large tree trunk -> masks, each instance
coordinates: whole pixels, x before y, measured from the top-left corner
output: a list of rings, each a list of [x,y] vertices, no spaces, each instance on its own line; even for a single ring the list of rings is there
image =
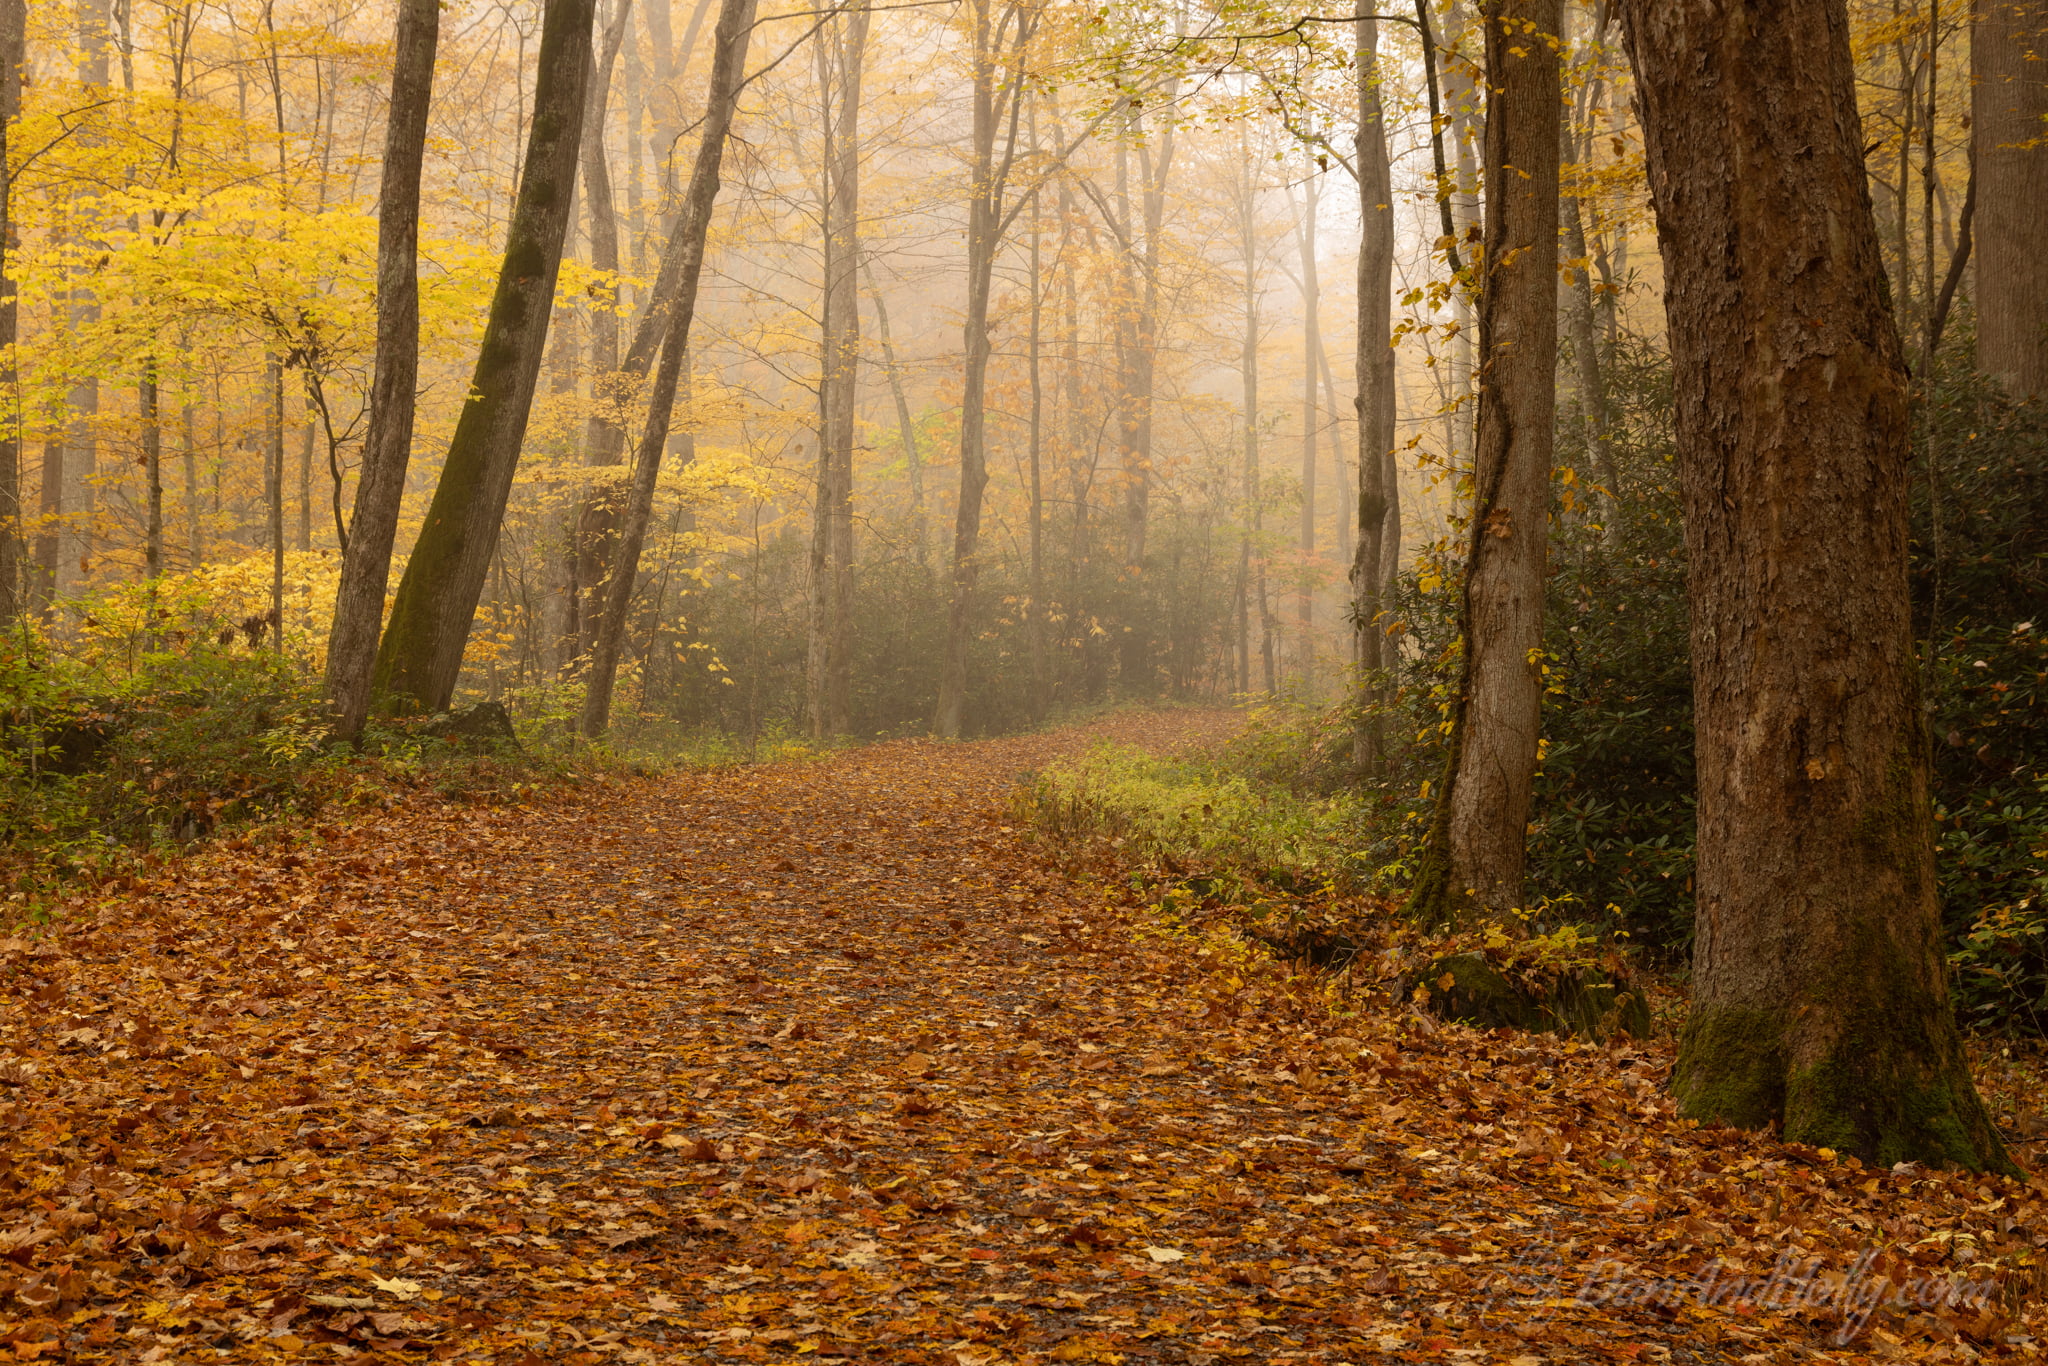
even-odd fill
[[[1838,1148],[1879,1164],[1918,1160],[2012,1169],[1970,1080],[1948,997],[1935,882],[1926,736],[1919,700],[1907,585],[1908,384],[1867,187],[1844,0],[1783,0],[1730,23],[1722,0],[1633,0],[1624,7],[1663,259],[1687,548],[1699,784],[1693,1001],[1672,1084],[1686,1114],[1751,1127],[1779,1124],[1786,1139]]]
[[[958,738],[963,732],[975,586],[977,581],[982,497],[988,480],[985,443],[987,371],[991,348],[988,321],[993,269],[1005,219],[1003,195],[1017,146],[1021,91],[1016,71],[1001,71],[1004,46],[1013,45],[1015,66],[1020,70],[1033,22],[1020,5],[1005,5],[998,16],[996,0],[971,0],[973,32],[973,81],[972,164],[967,231],[967,283],[960,430],[960,475],[952,560],[952,584],[934,730],[943,738]],[[1008,126],[999,158],[997,143]]]
[[[667,448],[675,395],[685,361],[710,222],[720,184],[721,160],[743,81],[745,59],[754,15],[754,0],[722,0],[714,37],[715,55],[703,131],[674,235],[681,244],[669,325],[650,393],[646,423],[636,452],[632,482],[620,531],[617,554],[607,576],[604,611],[594,643],[580,728],[591,739],[606,732],[617,670],[662,459]]]
[[[1560,61],[1552,40],[1561,30],[1561,0],[1489,0],[1483,10],[1490,103],[1485,126],[1486,203],[1479,328],[1480,382],[1470,540],[1460,616],[1463,650],[1449,756],[1410,908],[1425,921],[1499,919],[1522,901],[1526,830],[1537,758],[1542,680],[1537,654],[1541,640],[1557,348],[1558,183],[1561,113]]]
[[[505,255],[471,384],[425,521],[401,582],[376,662],[376,684],[400,703],[437,711],[448,705],[460,673],[463,651],[497,539],[521,449],[544,350],[562,247],[571,211],[591,57],[594,0],[548,0],[538,58],[532,125]]]
[[[818,481],[812,567],[810,710],[813,737],[822,741],[850,731],[853,566],[852,465],[860,340],[858,301],[859,260],[858,201],[860,154],[858,115],[869,11],[863,6],[848,16],[843,34],[835,25],[829,47],[820,39],[821,94],[826,98],[826,154],[824,158],[824,228]],[[831,110],[829,77],[837,75],[839,108]]]
[[[1390,527],[1398,554],[1398,490],[1391,477],[1396,415],[1395,355],[1391,345],[1391,312],[1395,232],[1391,168],[1377,54],[1377,21],[1367,18],[1355,24],[1358,119],[1355,149],[1362,220],[1357,272],[1357,315],[1355,371],[1358,436],[1357,542],[1350,568],[1356,657],[1360,668],[1362,696],[1353,754],[1362,773],[1377,774],[1386,753],[1385,710],[1391,699],[1390,676],[1391,648],[1380,617],[1389,602],[1382,566],[1387,559]]]
[[[2048,394],[2048,212],[2048,60],[2048,0],[1977,0],[1971,34],[1973,140],[1975,145],[1977,266],[1976,291],[1978,367],[1998,379],[2016,398]]]
[[[393,75],[380,192],[377,343],[361,469],[342,559],[324,681],[338,736],[350,740],[359,734],[370,710],[372,673],[412,440],[418,353],[417,241],[419,194],[439,23],[439,0],[402,0],[396,22]]]

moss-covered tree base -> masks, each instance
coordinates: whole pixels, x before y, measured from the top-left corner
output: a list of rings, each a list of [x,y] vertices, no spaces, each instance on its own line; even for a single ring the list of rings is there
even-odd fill
[[[1651,1019],[1646,1000],[1623,980],[1588,969],[1567,972],[1539,990],[1510,979],[1481,954],[1469,953],[1440,958],[1424,969],[1419,982],[1427,988],[1427,1007],[1437,1017],[1485,1028],[1506,1028],[1530,1032],[1548,1032],[1603,1041],[1621,1035],[1644,1039],[1650,1033]]]
[[[1886,1167],[1905,1160],[2019,1175],[1971,1082],[1963,1058],[1928,1060],[1919,1045],[1929,1034],[1896,1016],[1837,1022],[1824,1041],[1800,1030],[1793,1012],[1722,1006],[1695,1008],[1682,1037],[1671,1086],[1685,1116],[1747,1128],[1765,1128],[1781,1118],[1783,1139],[1853,1154],[1867,1163]]]

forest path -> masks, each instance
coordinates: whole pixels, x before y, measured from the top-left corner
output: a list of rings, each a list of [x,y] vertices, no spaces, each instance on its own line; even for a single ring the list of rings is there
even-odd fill
[[[218,850],[80,916],[78,930],[32,943],[0,940],[0,981],[23,999],[0,1025],[10,1177],[0,1178],[0,1339],[22,1355],[117,1361],[361,1359],[555,1363],[848,1359],[969,1366],[1033,1362],[1718,1361],[1789,1343],[1824,1344],[1827,1311],[1773,1314],[1560,1300],[1610,1256],[1609,1291],[1696,1269],[1719,1249],[1764,1272],[1779,1249],[1760,1221],[1755,1166],[1711,1155],[1755,1140],[1681,1133],[1653,1081],[1666,1053],[1472,1034],[1383,1009],[1336,1024],[1305,981],[1230,943],[1183,940],[1037,862],[1005,813],[1017,772],[1104,737],[1162,748],[1224,734],[1232,713],[1135,714],[1061,732],[968,744],[889,742],[813,762],[604,783],[499,808],[423,799],[295,850]],[[1854,1173],[1825,1181],[1776,1161],[1772,1219],[1820,1221],[1795,1244],[1847,1267],[1860,1219]]]

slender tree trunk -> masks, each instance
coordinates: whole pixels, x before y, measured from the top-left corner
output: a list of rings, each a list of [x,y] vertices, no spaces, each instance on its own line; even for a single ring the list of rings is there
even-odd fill
[[[585,210],[593,267],[616,274],[621,268],[621,245],[605,141],[610,74],[630,23],[632,0],[619,0],[593,74],[580,152]],[[620,487],[609,480],[593,487],[579,503],[569,529],[571,581],[568,592],[569,638],[575,658],[586,655],[602,606],[602,574],[614,548]],[[583,445],[584,463],[591,468],[616,466],[621,454],[618,442],[609,438],[608,427],[620,430],[634,394],[619,385],[619,320],[615,309],[598,308],[590,314],[590,363],[593,413],[587,422]]]
[[[72,384],[64,404],[70,420],[65,429],[46,444],[43,486],[40,501],[45,526],[36,546],[41,578],[52,603],[76,586],[92,547],[91,536],[96,500],[94,480],[97,451],[95,424],[99,400],[97,378],[87,376]],[[76,72],[80,85],[89,90],[106,88],[110,77],[107,0],[77,0],[76,23],[79,57]],[[98,319],[98,306],[91,292],[74,283],[68,292],[69,323],[75,333]],[[79,222],[90,221],[97,213],[96,196],[82,192],[72,203]],[[91,132],[80,133],[89,146],[98,140]]]
[[[941,738],[957,738],[963,733],[974,589],[977,581],[982,500],[987,481],[985,426],[986,377],[991,347],[988,320],[994,261],[1000,242],[1005,186],[1018,141],[1018,119],[1022,94],[1018,78],[1031,31],[1031,19],[1019,5],[1006,5],[998,17],[996,0],[970,0],[973,29],[973,89],[972,160],[967,239],[967,277],[960,431],[960,479],[953,544],[952,580],[935,727]],[[1006,72],[1001,64],[1006,37],[1014,47],[1014,66]],[[1007,136],[999,159],[997,144],[1007,122]]]
[[[607,731],[618,664],[662,461],[667,448],[677,386],[687,359],[696,298],[711,218],[719,188],[722,157],[743,81],[745,60],[754,13],[754,0],[722,0],[715,32],[714,61],[702,134],[673,238],[682,244],[668,329],[649,396],[646,422],[636,453],[632,480],[616,556],[607,578],[604,614],[594,643],[580,728],[584,736],[595,739]]]
[[[1935,879],[1927,743],[1918,690],[1907,582],[1908,387],[1867,184],[1844,0],[1786,0],[1730,25],[1718,0],[1633,0],[1623,6],[1663,256],[1686,536],[1699,780],[1694,996],[1671,1086],[1688,1115],[1750,1127],[1779,1124],[1786,1140],[1835,1147],[1886,1167],[1903,1159],[2013,1170],[1971,1080],[1949,1000]]]
[[[1971,33],[1973,144],[1975,149],[1977,266],[1976,270],[1977,352],[1979,368],[1997,379],[2015,398],[2048,395],[2048,203],[2048,60],[2048,0],[1976,0]]]
[[[156,361],[146,360],[138,389],[138,407],[145,490],[145,578],[154,582],[163,572],[164,552],[161,404]]]
[[[824,176],[823,326],[821,336],[818,515],[814,551],[813,673],[811,708],[814,737],[823,740],[850,732],[853,564],[852,559],[852,463],[860,342],[858,302],[859,267],[858,200],[860,157],[858,114],[869,13],[863,6],[846,17],[844,33],[835,25],[829,49],[821,43],[819,72],[838,76],[839,107],[831,110],[829,82],[821,80],[827,137]]]
[[[283,652],[285,552],[284,536],[283,492],[285,456],[285,392],[284,365],[273,356],[266,365],[266,426],[264,454],[266,541],[271,553],[271,623],[273,649],[279,653]]]
[[[1443,17],[1445,45],[1441,52],[1446,111],[1455,150],[1455,170],[1450,205],[1458,251],[1468,259],[1481,231],[1480,174],[1473,148],[1484,139],[1488,109],[1482,98],[1479,65],[1469,50],[1474,25],[1464,0],[1449,0]],[[1463,473],[1471,468],[1475,412],[1474,395],[1476,318],[1473,307],[1477,286],[1452,288],[1451,301],[1456,334],[1450,341],[1447,367],[1451,392],[1446,414],[1446,455],[1451,469]]]
[[[1361,235],[1357,271],[1357,314],[1355,371],[1358,438],[1357,541],[1350,567],[1356,656],[1361,674],[1361,704],[1353,751],[1360,771],[1374,776],[1382,769],[1386,753],[1385,712],[1392,698],[1388,670],[1392,655],[1380,616],[1388,607],[1387,580],[1382,568],[1388,554],[1389,525],[1398,546],[1398,489],[1390,476],[1396,417],[1395,356],[1390,342],[1395,232],[1391,167],[1377,47],[1378,23],[1368,17],[1355,24],[1358,118],[1354,161],[1360,177]]]
[[[1619,477],[1609,436],[1608,396],[1595,308],[1592,255],[1585,223],[1594,139],[1591,124],[1604,84],[1597,79],[1585,86],[1574,106],[1575,118],[1565,132],[1570,160],[1576,165],[1576,182],[1570,194],[1561,194],[1560,210],[1564,232],[1565,284],[1568,291],[1566,318],[1575,375],[1575,399],[1587,449],[1602,491],[1594,495],[1594,511],[1609,535],[1620,528]],[[1580,48],[1581,59],[1597,58],[1603,50],[1603,34],[1588,34]]]
[[[1265,690],[1270,694],[1274,689],[1271,631],[1265,598],[1263,545],[1259,544],[1263,528],[1263,494],[1261,486],[1259,396],[1259,346],[1261,323],[1256,167],[1241,129],[1240,152],[1244,177],[1237,210],[1243,272],[1242,287],[1243,332],[1240,352],[1241,418],[1243,435],[1242,484],[1245,523],[1239,546],[1238,581],[1239,692],[1251,691],[1251,619],[1256,591]]]
[[[180,405],[180,436],[188,546],[188,568],[197,569],[203,562],[203,552],[198,488],[196,438],[193,407],[189,390]]]
[[[929,543],[921,453],[917,435],[892,338],[885,300],[874,277],[872,262],[864,256],[861,263],[870,299],[875,308],[877,335],[898,421],[899,444],[905,456],[912,507],[912,530],[915,556],[920,565],[925,562]]]
[[[1319,337],[1317,348],[1317,368],[1321,381],[1321,410],[1328,415],[1327,431],[1330,454],[1333,495],[1332,521],[1336,562],[1348,566],[1352,559],[1356,514],[1355,504],[1343,491],[1356,486],[1350,479],[1350,461],[1346,458],[1342,412],[1344,407],[1339,398],[1328,356],[1328,342]]]
[[[302,426],[298,471],[298,522],[295,534],[296,548],[303,552],[311,550],[311,532],[313,517],[312,471],[314,450],[317,438],[317,419],[308,403]]]
[[[66,442],[60,436],[45,441],[40,478],[38,513],[40,525],[34,548],[33,582],[30,587],[31,607],[47,616],[54,607],[59,579],[59,557],[65,508],[66,460]]]
[[[4,175],[19,111],[22,69],[26,58],[26,0],[0,0],[0,353],[8,357],[0,371],[0,391],[6,398],[6,412],[0,415],[0,627],[12,622],[22,605],[22,575],[21,442],[13,352],[18,326],[16,290],[8,254],[14,238],[11,180]]]
[[[1175,150],[1175,125],[1171,118],[1158,122],[1156,135],[1148,135],[1143,115],[1134,113],[1130,123],[1137,137],[1143,243],[1141,252],[1126,240],[1126,259],[1134,258],[1136,279],[1130,282],[1126,369],[1123,376],[1126,424],[1123,434],[1125,461],[1126,568],[1130,577],[1131,611],[1123,625],[1120,673],[1127,689],[1149,695],[1154,685],[1150,612],[1147,608],[1146,560],[1153,471],[1154,410],[1159,326],[1159,268],[1166,196]],[[1179,86],[1170,79],[1159,97],[1170,106]],[[1127,235],[1133,226],[1127,204],[1122,202],[1120,174],[1120,201]]]
[[[1488,0],[1483,10],[1490,105],[1486,121],[1486,199],[1479,338],[1481,363],[1473,507],[1461,614],[1462,657],[1448,763],[1409,908],[1424,921],[1490,920],[1498,923],[1521,903],[1527,826],[1537,759],[1542,681],[1540,658],[1555,398],[1561,67],[1554,41],[1561,29],[1561,0]]]
[[[1047,611],[1043,557],[1044,505],[1042,472],[1044,411],[1041,354],[1043,311],[1042,227],[1038,186],[1031,190],[1027,344],[1027,377],[1029,400],[1027,443],[1028,472],[1029,596],[1033,720],[1042,721],[1048,712],[1050,696],[1050,662],[1048,654]],[[1034,156],[1039,150],[1037,107],[1035,100],[1030,113],[1030,145]]]
[[[1316,257],[1316,217],[1320,208],[1316,174],[1312,169],[1304,181],[1304,204],[1299,237],[1303,315],[1303,354],[1301,502],[1299,526],[1299,547],[1302,561],[1296,595],[1300,680],[1304,695],[1314,695],[1314,605],[1312,567],[1316,549],[1317,454],[1320,443],[1320,416],[1316,398],[1316,368],[1320,350],[1320,288]]]
[[[396,22],[393,76],[380,193],[377,342],[362,463],[342,560],[324,681],[338,736],[352,740],[359,734],[370,708],[372,672],[411,445],[418,357],[417,237],[419,194],[439,23],[439,0],[402,0]]]
[[[472,399],[463,406],[433,499],[398,590],[377,659],[375,683],[395,700],[432,711],[447,707],[460,674],[463,651],[493,554],[522,444],[545,346],[554,287],[572,203],[591,57],[593,0],[550,0],[545,11],[529,141],[503,263],[471,385]]]

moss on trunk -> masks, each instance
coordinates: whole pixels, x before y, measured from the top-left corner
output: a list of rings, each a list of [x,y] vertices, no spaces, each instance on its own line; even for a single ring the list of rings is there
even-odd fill
[[[1962,1057],[1940,1059],[1930,1066],[1916,1066],[1927,1030],[1910,1019],[1912,1011],[1870,1012],[1837,1020],[1824,1039],[1814,1030],[1803,1030],[1797,1012],[1696,1006],[1684,1033],[1671,1087],[1684,1113],[1694,1118],[1760,1129],[1780,1120],[1784,1139],[1834,1149],[1881,1167],[1912,1160],[2020,1175],[1970,1081]]]

